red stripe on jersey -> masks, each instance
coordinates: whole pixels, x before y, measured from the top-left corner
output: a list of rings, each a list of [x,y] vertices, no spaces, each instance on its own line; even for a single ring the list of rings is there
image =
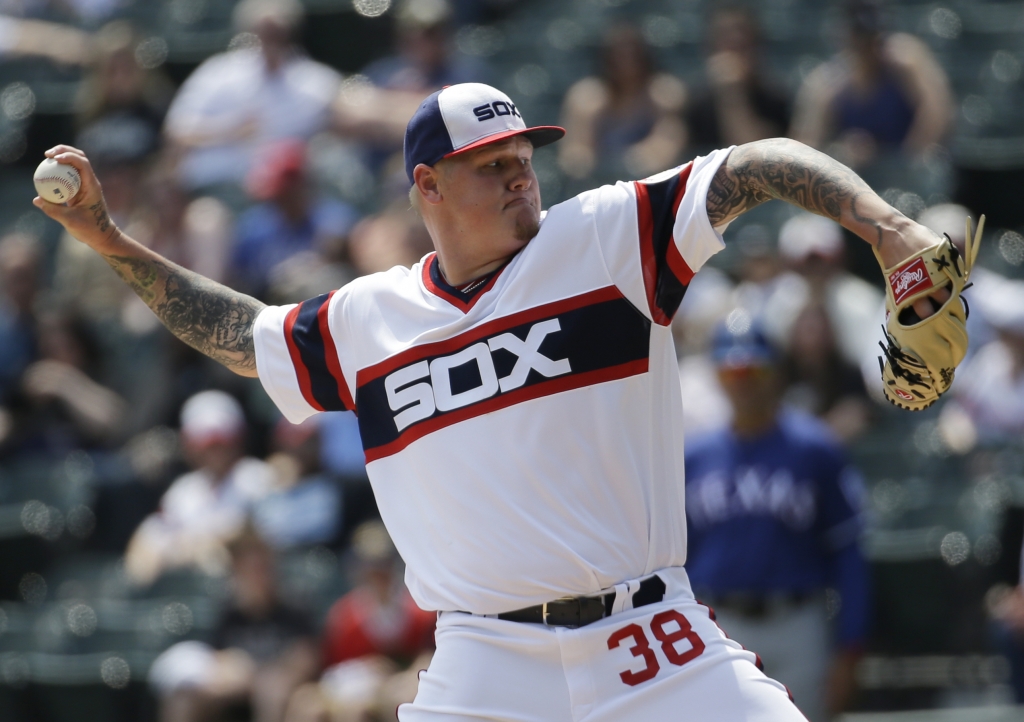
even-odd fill
[[[673,236],[670,241],[666,251],[666,258],[667,266],[684,287],[689,284],[695,274],[682,257]],[[672,213],[674,219],[678,212],[679,207],[686,191],[689,177],[694,163],[689,162],[679,174],[679,182],[673,202]]]
[[[557,315],[564,312],[601,302],[623,298],[621,292],[613,285],[581,295],[539,306],[485,323],[465,333],[442,341],[420,345],[395,355],[375,365],[359,370],[357,374],[357,388],[365,384],[387,374],[396,369],[424,358],[456,351],[478,339],[487,337],[504,329]]]
[[[657,287],[658,271],[653,239],[654,227],[651,204],[646,185],[638,180],[634,182],[637,201],[639,238],[642,272],[649,310],[654,321],[660,325],[668,325],[672,320],[657,307],[655,296]]]
[[[367,450],[365,456],[367,463],[398,453],[415,441],[435,431],[469,419],[526,401],[575,389],[646,373],[649,366],[649,359],[645,358],[615,366],[584,373],[560,377],[495,396],[485,401],[433,418],[412,426],[393,442]]]
[[[302,360],[300,352],[293,335],[293,330],[301,308],[301,304],[296,306],[285,316],[284,327],[284,335],[296,375],[300,390],[305,400],[310,406],[319,411],[324,411],[322,405],[317,402],[312,393],[312,386],[309,372]]]
[[[476,291],[468,303],[435,284],[430,274],[431,264],[438,263],[436,252],[429,255],[423,263],[422,272],[422,280],[425,287],[431,293],[466,313],[474,306],[481,297],[491,289],[503,271],[504,267],[499,270],[483,287]]]
[[[679,183],[673,203],[672,213],[674,218],[678,212],[678,209],[686,190],[689,177],[691,173],[693,165],[692,160],[679,172]]]
[[[673,238],[670,241],[666,251],[666,262],[669,269],[684,287],[689,284],[693,277],[694,273],[682,257]]]
[[[328,309],[331,299],[336,292],[332,291],[317,311],[317,319],[324,345],[325,360],[327,367],[338,386],[338,394],[346,409],[355,411],[356,407],[344,377],[334,340],[330,330],[329,323]]]

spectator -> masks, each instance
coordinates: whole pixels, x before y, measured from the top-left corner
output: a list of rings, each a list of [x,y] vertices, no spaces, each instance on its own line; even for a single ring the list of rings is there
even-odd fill
[[[812,303],[805,307],[794,321],[785,359],[784,372],[787,389],[785,396],[787,404],[819,417],[828,424],[834,434],[842,441],[848,443],[866,430],[871,409],[859,368],[844,360],[837,346],[831,322],[823,306]]]
[[[93,159],[102,157],[109,163],[116,161],[135,161],[151,156],[159,147],[161,125],[173,93],[173,85],[160,71],[140,67],[136,55],[136,48],[142,39],[136,30],[125,21],[115,21],[103,27],[95,36],[94,44],[96,49],[93,66],[81,85],[76,101],[77,146],[83,149]],[[104,178],[104,188],[109,184]]]
[[[765,138],[785,135],[790,123],[789,97],[785,90],[767,76],[766,63],[760,52],[760,34],[756,18],[751,10],[737,6],[723,6],[712,11],[709,23],[709,54],[705,66],[705,83],[695,90],[687,104],[686,115],[690,147],[702,154],[712,149],[736,145]]]
[[[358,273],[367,274],[387,270],[398,265],[410,267],[433,249],[432,243],[422,220],[410,206],[407,198],[393,202],[376,215],[365,218],[353,230],[351,236],[351,258]]]
[[[952,121],[952,96],[947,76],[925,44],[909,34],[884,32],[880,6],[876,0],[848,0],[846,4],[847,46],[845,50],[810,73],[799,92],[790,136],[820,149],[835,143],[829,153],[854,167],[867,166],[878,154],[901,151],[909,157],[917,157],[944,138]]]
[[[812,722],[819,722],[844,709],[852,693],[854,664],[866,633],[868,605],[868,568],[859,550],[861,481],[830,432],[810,415],[780,407],[782,387],[777,367],[777,356],[758,325],[745,314],[737,314],[717,329],[713,350],[720,381],[734,409],[732,427],[694,439],[686,444],[686,489],[689,532],[687,568],[696,595],[714,608],[722,628],[735,640],[761,655],[767,674],[789,686],[798,706]],[[830,644],[826,586],[838,592],[837,646]]]
[[[320,469],[320,419],[313,418],[295,426],[283,418],[275,425],[273,443],[275,451],[266,461],[275,470],[274,490],[256,504],[253,518],[262,535],[278,550],[304,545],[327,544],[337,541],[341,532],[342,502],[340,487]]]
[[[376,87],[391,90],[411,92],[421,94],[421,98],[445,86],[468,82],[486,82],[485,72],[479,63],[453,53],[451,31],[451,7],[447,0],[404,0],[398,10],[396,20],[396,54],[376,61],[366,67],[363,72]]]
[[[249,527],[227,545],[231,556],[231,599],[215,627],[211,645],[193,641],[179,643],[169,649],[154,662],[150,671],[150,682],[160,697],[160,722],[202,722],[231,709],[248,708],[253,722],[282,722],[288,699],[297,687],[315,675],[318,665],[312,620],[307,613],[282,600],[275,577],[274,556],[268,545]]]
[[[137,584],[149,584],[167,570],[182,567],[196,567],[208,573],[220,573],[225,567],[224,543],[241,529],[253,506],[271,490],[271,470],[265,463],[243,455],[246,427],[243,411],[235,399],[222,391],[204,391],[190,398],[181,410],[181,441],[186,460],[194,470],[174,481],[161,500],[159,511],[145,520],[133,536],[126,554],[126,570]]]
[[[350,81],[339,96],[335,107],[337,127],[343,135],[367,142],[376,149],[378,165],[390,153],[401,149],[406,124],[425,97],[444,86],[465,82],[486,81],[486,71],[479,65],[453,53],[451,38],[451,8],[446,0],[406,0],[399,8],[397,16],[394,54],[371,63],[363,71],[364,85]]]
[[[986,444],[1018,442],[1024,432],[1024,281],[1004,281],[997,289],[997,295],[989,299],[986,305],[995,311],[988,316],[988,321],[997,332],[997,338],[980,348],[958,372],[953,391],[957,405],[966,412],[971,421],[978,440]],[[943,416],[947,421],[952,409],[943,408]]]
[[[803,213],[788,220],[779,231],[779,251],[782,258],[797,275],[793,282],[778,286],[779,293],[774,294],[765,308],[766,315],[780,315],[773,322],[773,328],[782,335],[776,338],[787,341],[791,338],[792,326],[797,314],[809,303],[820,304],[827,313],[839,352],[846,363],[870,370],[870,379],[877,379],[876,347],[875,340],[880,323],[878,315],[884,301],[882,292],[846,269],[844,261],[844,245],[840,226],[824,217]],[[865,354],[870,355],[870,363],[864,361]]]
[[[623,172],[639,177],[662,171],[678,163],[679,155],[686,143],[686,134],[681,115],[686,96],[685,86],[672,75],[656,72],[651,51],[638,30],[630,24],[616,24],[607,32],[602,48],[600,75],[584,78],[573,85],[567,93],[562,111],[562,124],[567,130],[565,139],[559,147],[559,163],[564,172],[575,178],[586,178],[596,170],[617,175]]]
[[[25,369],[22,379],[22,391],[27,403],[14,425],[25,446],[39,445],[38,451],[48,454],[62,454],[77,448],[109,447],[121,434],[128,405],[119,395],[99,382],[100,368],[103,359],[93,334],[81,319],[57,314],[47,314],[41,318],[38,327],[38,359]]]
[[[271,142],[290,138],[306,140],[327,126],[329,119],[329,108],[337,92],[339,77],[333,70],[304,56],[294,41],[302,15],[302,5],[296,0],[244,0],[235,7],[234,22],[239,31],[250,33],[258,42],[257,47],[244,47],[213,56],[204,61],[184,83],[169,109],[165,129],[168,136],[182,154],[180,172],[182,182],[190,191],[227,185],[224,191],[230,197],[245,178],[258,154]]]
[[[6,406],[17,387],[22,374],[37,354],[36,305],[40,290],[41,256],[38,241],[33,237],[18,233],[11,233],[0,240],[0,407]]]
[[[305,254],[313,260],[313,264],[332,276],[324,279],[325,288],[297,290],[301,299],[338,287],[351,279],[351,274],[340,268],[328,265],[327,261],[340,261],[347,257],[347,237],[358,217],[357,212],[344,202],[316,195],[307,174],[306,149],[299,141],[283,141],[269,149],[252,170],[247,183],[250,196],[261,202],[241,214],[236,225],[236,236],[232,256],[231,269],[236,288],[264,299],[275,269],[299,254]]]
[[[333,605],[329,611],[324,632],[324,663],[327,668],[320,682],[299,691],[290,706],[288,722],[329,719],[333,722],[343,722],[367,719],[395,719],[394,711],[398,704],[412,700],[416,690],[416,671],[427,666],[432,653],[436,614],[418,609],[402,581],[400,559],[381,521],[363,523],[353,534],[352,549],[356,564],[357,586]]]
[[[4,3],[3,11],[0,15],[0,61],[10,58],[31,57],[44,58],[63,65],[86,65],[92,56],[92,39],[88,33],[68,25],[36,19],[25,19],[13,16],[11,3]]]

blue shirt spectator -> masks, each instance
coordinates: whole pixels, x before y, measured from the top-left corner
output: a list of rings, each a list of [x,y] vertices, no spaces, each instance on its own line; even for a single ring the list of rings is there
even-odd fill
[[[685,458],[688,553],[686,567],[697,596],[715,609],[717,620],[729,636],[761,655],[765,673],[788,686],[797,705],[811,722],[830,718],[845,708],[854,685],[854,670],[868,626],[868,568],[857,544],[861,529],[862,481],[827,426],[810,415],[780,406],[784,388],[778,354],[768,341],[761,325],[743,310],[735,310],[715,332],[712,355],[719,382],[734,411],[730,427],[688,439]]]
[[[687,568],[694,588],[720,595],[736,592],[761,594],[781,592],[812,592],[835,586],[842,600],[839,616],[839,642],[846,645],[858,645],[865,637],[867,621],[866,567],[855,543],[862,526],[859,511],[862,481],[826,425],[808,414],[790,409],[781,413],[774,428],[754,438],[742,438],[729,428],[688,439],[686,453],[686,502],[689,534]]]
[[[250,194],[263,201],[242,213],[238,220],[231,264],[233,279],[247,292],[260,295],[267,290],[273,268],[304,251],[313,251],[335,261],[343,253],[345,240],[360,216],[354,208],[339,200],[315,196],[306,176],[305,148],[301,143],[288,141],[273,148],[251,174],[247,184]]]

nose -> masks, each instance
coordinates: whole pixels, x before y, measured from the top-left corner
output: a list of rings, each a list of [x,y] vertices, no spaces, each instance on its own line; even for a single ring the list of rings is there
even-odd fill
[[[525,161],[521,161],[516,168],[515,172],[509,183],[509,189],[515,191],[520,191],[527,190],[531,187],[533,179],[533,175],[531,171],[529,163]]]

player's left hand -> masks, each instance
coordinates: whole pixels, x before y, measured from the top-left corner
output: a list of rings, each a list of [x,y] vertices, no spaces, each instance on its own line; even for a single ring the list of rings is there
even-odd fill
[[[900,235],[892,240],[888,238],[876,248],[876,254],[884,271],[896,267],[903,261],[923,250],[945,240],[929,228],[915,222],[910,222]],[[933,315],[935,307],[928,299],[933,299],[938,306],[942,306],[950,297],[950,292],[944,287],[938,289],[928,297],[918,299],[911,305],[919,318],[923,319]]]

